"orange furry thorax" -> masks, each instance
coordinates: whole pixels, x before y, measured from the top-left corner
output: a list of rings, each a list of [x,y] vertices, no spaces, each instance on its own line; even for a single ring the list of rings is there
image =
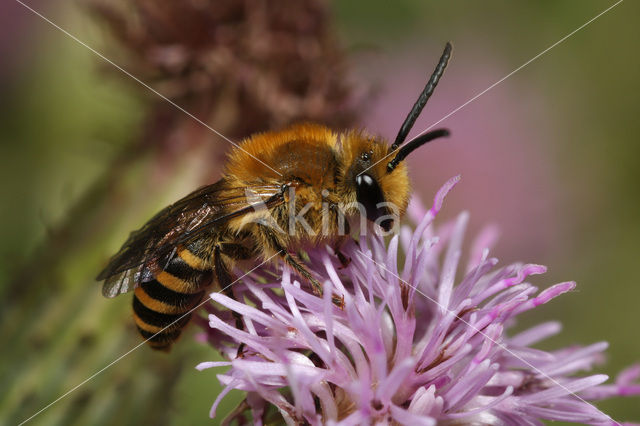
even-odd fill
[[[381,186],[386,200],[397,206],[402,214],[405,210],[409,199],[410,187],[406,167],[403,163],[391,174],[386,171],[386,161],[377,162],[387,155],[389,145],[387,141],[372,136],[363,131],[352,130],[341,133],[337,133],[322,125],[311,123],[304,123],[295,125],[280,131],[266,132],[253,135],[243,141],[241,145],[242,150],[236,149],[231,153],[225,174],[239,184],[249,185],[259,183],[284,183],[297,180],[302,184],[300,196],[308,198],[308,202],[320,202],[322,189],[330,192],[330,201],[340,201],[346,204],[355,202],[355,190],[350,179],[365,168],[359,165],[361,157],[366,153],[370,156],[370,164],[379,163],[366,172],[377,179]],[[270,169],[265,164],[280,172],[280,176]]]

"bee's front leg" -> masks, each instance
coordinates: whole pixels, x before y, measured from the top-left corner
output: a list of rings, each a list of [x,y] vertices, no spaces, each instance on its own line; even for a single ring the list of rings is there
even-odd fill
[[[348,267],[351,262],[351,258],[346,256],[342,253],[340,249],[346,240],[351,238],[347,235],[340,237],[333,246],[332,248],[339,261],[341,265],[341,269]]]
[[[332,210],[335,216],[334,219],[338,226],[338,236],[335,242],[332,247],[334,253],[337,257],[341,264],[341,269],[345,268],[351,263],[351,259],[343,254],[340,249],[343,244],[350,238],[350,226],[348,221],[344,217],[340,217],[343,213],[339,209],[337,205],[332,205]]]
[[[322,297],[323,291],[322,286],[319,281],[315,279],[305,266],[300,263],[298,259],[291,255],[280,241],[275,233],[268,227],[261,225],[259,227],[262,239],[267,247],[279,254],[281,258],[301,276],[311,284],[314,294]],[[344,298],[345,297],[333,294],[332,297],[333,302],[342,309],[344,306]]]

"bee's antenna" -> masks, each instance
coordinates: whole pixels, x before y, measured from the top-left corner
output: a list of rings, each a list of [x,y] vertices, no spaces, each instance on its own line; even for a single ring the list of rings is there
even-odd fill
[[[387,172],[389,173],[393,171],[399,163],[405,159],[409,154],[419,147],[428,142],[441,137],[445,137],[450,135],[449,129],[438,129],[419,136],[412,140],[406,145],[399,149],[396,155],[387,165]]]
[[[438,83],[447,65],[451,55],[452,46],[448,41],[447,43],[441,57],[434,71],[426,85],[404,121],[398,133],[394,143],[391,146],[389,152],[396,150],[405,140],[407,136]]]

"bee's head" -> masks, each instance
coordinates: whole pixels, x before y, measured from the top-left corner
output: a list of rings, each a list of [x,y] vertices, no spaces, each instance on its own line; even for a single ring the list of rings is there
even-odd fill
[[[421,134],[402,146],[409,132],[431,95],[444,71],[451,54],[451,45],[447,43],[439,62],[415,104],[404,121],[393,144],[389,146],[386,142],[362,133],[352,132],[345,135],[342,140],[342,146],[346,168],[343,181],[350,199],[355,199],[368,220],[378,224],[387,232],[407,209],[410,192],[406,166],[403,161],[412,152],[429,141],[449,135],[448,129],[440,129]]]
[[[410,188],[406,165],[401,162],[391,173],[387,172],[387,164],[390,158],[385,158],[389,152],[389,145],[386,141],[374,138],[364,133],[354,131],[343,135],[342,140],[342,150],[344,157],[345,170],[342,183],[346,198],[352,204],[356,204],[361,215],[366,215],[366,219],[379,225],[387,232],[392,227],[395,219],[403,214],[408,204],[410,193]]]

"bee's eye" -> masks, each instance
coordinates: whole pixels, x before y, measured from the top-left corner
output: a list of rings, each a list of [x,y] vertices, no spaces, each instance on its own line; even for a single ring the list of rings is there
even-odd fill
[[[386,214],[386,208],[382,207],[378,208],[378,204],[385,201],[381,188],[374,178],[367,174],[362,174],[355,177],[357,201],[364,206],[366,212],[367,220],[374,221],[379,217]]]

